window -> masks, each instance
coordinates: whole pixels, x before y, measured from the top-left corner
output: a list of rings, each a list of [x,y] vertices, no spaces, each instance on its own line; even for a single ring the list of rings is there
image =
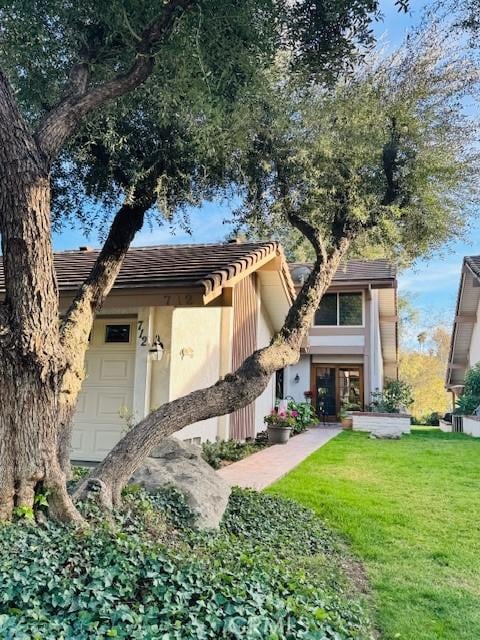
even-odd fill
[[[130,343],[130,324],[107,324],[105,328],[105,343]]]
[[[337,325],[337,294],[325,294],[322,299],[319,307],[315,315],[315,324],[324,326]]]
[[[361,292],[342,292],[325,294],[315,315],[314,323],[318,326],[362,326],[363,322],[363,298]]]
[[[363,324],[362,311],[362,293],[339,293],[339,325],[344,326],[357,326]]]

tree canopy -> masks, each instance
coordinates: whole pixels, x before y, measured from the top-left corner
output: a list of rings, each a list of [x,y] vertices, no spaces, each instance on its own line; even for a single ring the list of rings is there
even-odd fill
[[[331,87],[314,85],[303,91],[284,83],[284,69],[273,83],[273,96],[267,106],[261,105],[257,111],[258,131],[254,147],[247,152],[246,172],[250,179],[247,201],[239,216],[240,222],[252,226],[259,236],[277,229],[280,236],[285,233],[286,221],[285,211],[292,208],[320,229],[327,245],[331,243],[343,209],[348,208],[347,226],[353,230],[372,220],[365,233],[358,234],[350,254],[371,257],[388,256],[400,264],[407,264],[419,256],[425,256],[466,231],[473,206],[478,202],[478,152],[474,144],[478,133],[477,122],[464,111],[463,100],[467,94],[476,95],[478,91],[478,67],[434,24],[410,38],[391,56],[371,58],[369,63],[359,66],[353,75],[341,78]]]
[[[139,184],[153,192],[162,217],[168,217],[188,204],[196,204],[230,185],[229,163],[240,136],[245,135],[251,103],[263,78],[263,72],[282,51],[288,55],[290,72],[302,82],[307,76],[327,83],[350,66],[373,41],[370,23],[379,14],[377,0],[323,2],[274,0],[249,0],[239,3],[234,0],[180,0],[173,2],[165,21],[179,16],[167,38],[156,43],[151,33],[161,13],[156,3],[137,0],[126,2],[33,2],[22,1],[0,2],[0,67],[7,73],[25,117],[36,128],[79,82],[87,82],[91,90],[130,72],[144,55],[151,67],[146,82],[116,100],[103,103],[80,121],[54,164],[53,218],[57,227],[67,220],[79,219],[85,228],[104,227],[105,219]]]

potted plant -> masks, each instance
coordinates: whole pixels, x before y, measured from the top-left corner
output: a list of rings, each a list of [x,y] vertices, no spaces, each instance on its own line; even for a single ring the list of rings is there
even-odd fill
[[[313,392],[310,390],[305,390],[304,393],[305,402],[310,403],[311,403],[313,396]]]
[[[344,403],[341,407],[339,414],[339,418],[343,429],[352,429],[353,420],[351,415],[349,411],[349,405]]]
[[[275,408],[269,415],[264,417],[264,421],[267,425],[268,440],[272,444],[285,444],[288,442],[292,429],[295,425],[296,417],[291,410],[280,408]]]
[[[295,418],[293,428],[292,435],[295,435],[304,431],[318,423],[318,418],[313,407],[310,402],[297,402],[291,397],[287,397],[288,401],[287,407],[290,412],[291,416]]]
[[[342,427],[345,429],[352,429],[353,425],[353,420],[352,411],[360,411],[361,409],[360,405],[353,403],[347,402],[343,402],[339,415]]]

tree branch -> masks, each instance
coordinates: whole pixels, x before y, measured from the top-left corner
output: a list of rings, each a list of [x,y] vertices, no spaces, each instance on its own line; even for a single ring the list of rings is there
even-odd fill
[[[107,238],[88,276],[78,291],[61,324],[60,331],[60,342],[63,350],[64,368],[62,377],[58,420],[59,426],[58,457],[65,472],[69,471],[69,453],[71,429],[71,423],[77,399],[85,374],[85,354],[88,347],[89,337],[95,317],[115,282],[133,238],[143,225],[145,212],[153,205],[153,189],[147,189],[133,202],[125,203],[116,214]]]
[[[321,234],[320,231],[311,224],[290,209],[289,208],[286,212],[289,222],[303,234],[309,241],[312,245],[317,255],[321,257],[324,262],[326,262],[328,258],[326,247]]]
[[[150,75],[154,66],[153,47],[171,33],[177,17],[196,4],[199,0],[170,0],[165,6],[160,17],[149,25],[143,32],[136,46],[136,58],[128,71],[118,75],[99,86],[88,88],[89,75],[87,62],[83,61],[73,67],[62,99],[59,104],[48,113],[39,125],[35,133],[38,146],[50,162],[55,158],[65,142],[86,115],[104,104],[108,101],[128,93],[143,83]]]
[[[382,156],[382,163],[387,185],[382,202],[382,206],[388,206],[394,203],[398,197],[400,192],[400,188],[397,174],[398,170],[399,140],[399,134],[397,128],[396,117],[391,117],[390,141],[384,146]]]
[[[126,254],[135,235],[143,227],[144,215],[154,202],[153,191],[147,190],[149,194],[134,198],[133,202],[127,202],[121,207],[115,216],[107,238],[97,259],[90,273],[78,291],[63,320],[60,331],[62,344],[67,353],[67,362],[72,349],[77,351],[79,344],[79,331],[87,339],[87,343],[93,320],[111,289],[121,268]]]
[[[279,157],[275,153],[276,157],[277,173],[279,181],[279,189],[283,204],[283,207],[290,224],[302,233],[307,238],[314,248],[315,254],[326,263],[328,256],[325,244],[321,235],[320,230],[296,213],[290,196],[286,175],[285,168]]]

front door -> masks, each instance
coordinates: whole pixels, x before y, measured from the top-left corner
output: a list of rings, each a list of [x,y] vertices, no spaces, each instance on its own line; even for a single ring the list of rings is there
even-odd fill
[[[322,421],[333,422],[337,421],[342,407],[346,406],[352,410],[363,410],[363,368],[357,365],[353,366],[345,365],[320,365],[314,364],[312,368],[313,396],[314,404],[317,414]]]
[[[86,377],[79,395],[77,407],[73,422],[72,449],[71,457],[76,460],[96,461],[102,459],[118,441],[126,431],[129,417],[133,412],[133,396],[136,338],[136,321],[130,318],[120,319],[107,319],[99,318],[94,323],[91,335],[89,348],[86,354]]]

